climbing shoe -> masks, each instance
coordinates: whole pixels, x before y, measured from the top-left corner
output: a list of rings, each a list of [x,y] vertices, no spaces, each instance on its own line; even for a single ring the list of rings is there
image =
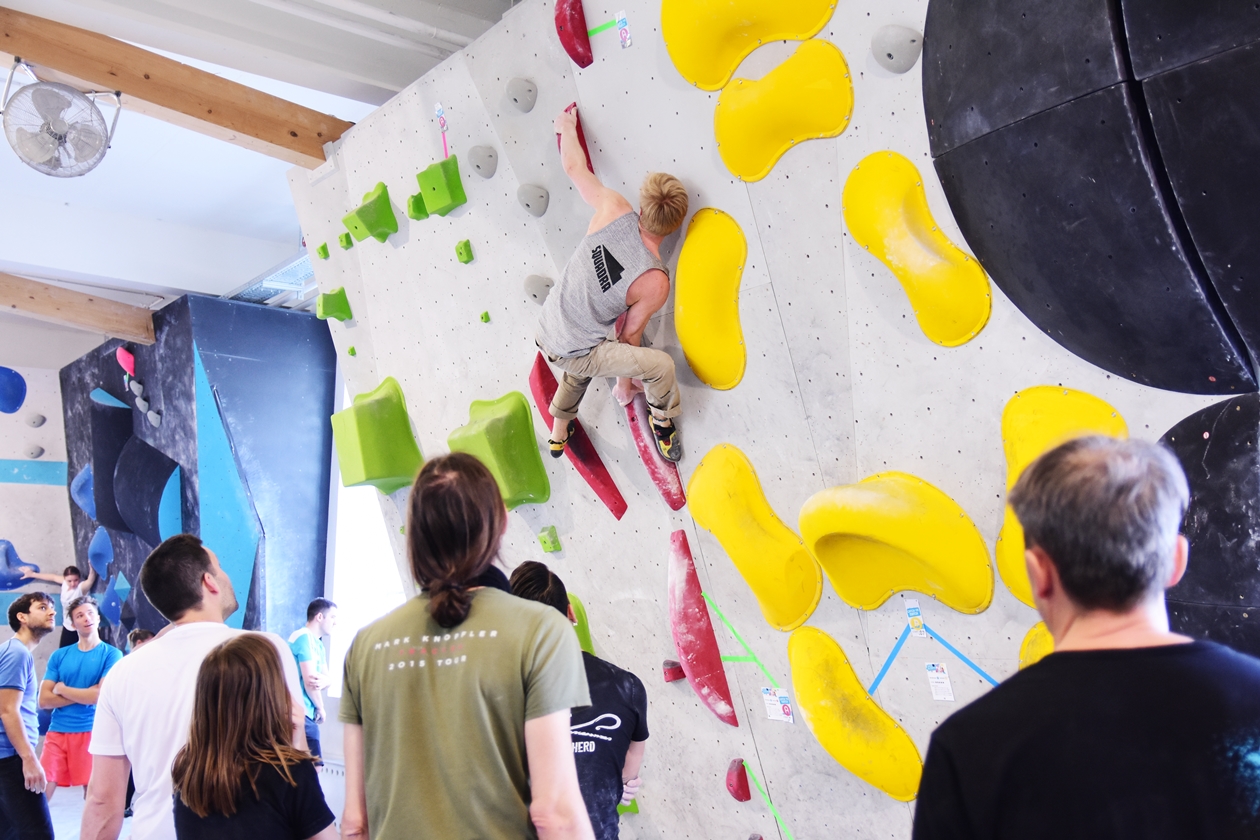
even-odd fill
[[[650,423],[656,442],[658,450],[663,458],[671,462],[679,462],[682,456],[682,447],[677,428],[670,420],[660,421],[654,416],[650,416]]]
[[[575,431],[575,421],[571,420],[568,425],[566,437],[563,441],[548,440],[549,449],[550,453],[553,458],[560,458],[564,452],[568,441]]]

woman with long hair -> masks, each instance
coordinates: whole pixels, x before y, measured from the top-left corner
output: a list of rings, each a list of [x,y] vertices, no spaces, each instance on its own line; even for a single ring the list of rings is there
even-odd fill
[[[360,631],[347,654],[340,717],[345,726],[346,807],[342,820],[342,837],[378,840],[567,838],[594,839],[578,784],[569,731],[571,707],[590,705],[583,664],[575,632],[555,610],[477,583],[496,558],[508,518],[498,486],[488,469],[472,455],[456,453],[428,461],[412,486],[406,531],[410,566],[420,595]]]
[[[175,791],[174,818],[178,840],[221,840],[265,838],[272,840],[337,840],[333,814],[326,805],[311,755],[292,746],[291,702],[276,647],[265,637],[247,632],[218,646],[205,659],[199,671],[189,741],[177,755],[171,772]]]

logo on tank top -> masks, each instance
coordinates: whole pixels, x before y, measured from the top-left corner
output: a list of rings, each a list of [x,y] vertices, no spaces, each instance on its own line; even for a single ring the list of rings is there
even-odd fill
[[[600,245],[592,250],[592,258],[598,281],[602,291],[606,292],[623,277],[624,268],[607,249],[604,245]]]

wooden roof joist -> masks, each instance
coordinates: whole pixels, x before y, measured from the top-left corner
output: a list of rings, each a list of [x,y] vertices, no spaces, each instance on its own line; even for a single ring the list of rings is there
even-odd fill
[[[125,107],[310,169],[325,162],[324,144],[338,139],[354,124],[296,104],[112,38],[0,6],[0,51],[33,65],[42,78],[82,88],[122,92]]]

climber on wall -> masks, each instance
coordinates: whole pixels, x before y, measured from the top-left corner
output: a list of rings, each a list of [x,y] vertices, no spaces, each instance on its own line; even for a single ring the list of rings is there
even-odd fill
[[[585,202],[595,210],[586,235],[543,305],[536,341],[543,353],[564,373],[549,408],[554,420],[549,447],[554,458],[564,451],[579,405],[592,378],[599,376],[618,376],[613,396],[626,405],[638,389],[633,379],[643,382],[658,450],[668,461],[678,461],[683,453],[673,419],[681,410],[673,359],[663,351],[641,347],[642,334],[651,316],[665,303],[669,293],[669,277],[659,252],[661,241],[680,227],[689,207],[687,193],[676,177],[663,173],[648,173],[640,190],[640,210],[637,214],[627,198],[603,185],[588,168],[578,136],[576,110],[572,108],[556,117],[562,165]]]

